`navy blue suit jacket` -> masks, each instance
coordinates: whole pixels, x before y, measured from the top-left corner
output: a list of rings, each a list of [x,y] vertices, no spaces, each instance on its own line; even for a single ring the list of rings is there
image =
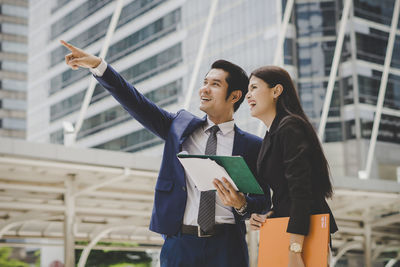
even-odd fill
[[[183,219],[187,197],[186,186],[186,182],[183,168],[176,156],[181,150],[183,143],[189,135],[206,121],[206,117],[202,118],[197,117],[185,110],[181,110],[176,113],[170,113],[154,104],[140,93],[130,84],[121,77],[109,64],[106,70],[102,77],[95,76],[99,83],[109,91],[123,107],[127,111],[139,122],[145,127],[165,141],[165,144],[161,167],[155,188],[155,195],[151,221],[150,226],[150,230],[167,235],[174,235],[178,233],[181,227]],[[254,174],[256,173],[257,156],[259,152],[262,140],[258,137],[242,131],[235,125],[235,130],[233,150],[233,155],[239,155],[243,157]],[[236,222],[242,233],[245,234],[245,228],[244,219],[254,212],[259,213],[269,209],[270,205],[270,199],[269,190],[267,190],[266,195],[247,195],[248,211],[245,216],[240,216],[233,210]]]

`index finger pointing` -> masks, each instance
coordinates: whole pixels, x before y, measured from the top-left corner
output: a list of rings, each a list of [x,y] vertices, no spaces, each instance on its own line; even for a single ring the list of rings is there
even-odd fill
[[[77,48],[72,45],[68,43],[63,40],[59,40],[61,41],[59,42],[71,51],[77,50]]]

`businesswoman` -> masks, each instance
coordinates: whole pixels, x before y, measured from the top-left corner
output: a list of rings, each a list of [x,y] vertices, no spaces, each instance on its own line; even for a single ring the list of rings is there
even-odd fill
[[[268,213],[268,217],[290,217],[287,230],[290,234],[289,261],[289,267],[304,266],[301,254],[304,237],[308,234],[310,219],[311,214],[330,213],[330,232],[334,233],[338,229],[330,209],[325,199],[332,196],[332,187],[329,176],[328,164],[317,136],[302,108],[293,83],[289,75],[284,69],[274,66],[266,66],[257,69],[252,72],[250,77],[249,90],[246,96],[253,117],[260,119],[267,126],[267,132],[264,138],[257,162],[258,179],[264,189],[270,187],[273,192],[272,200],[273,206],[272,210]],[[250,223],[252,229],[258,229],[266,219],[267,215],[251,214]]]

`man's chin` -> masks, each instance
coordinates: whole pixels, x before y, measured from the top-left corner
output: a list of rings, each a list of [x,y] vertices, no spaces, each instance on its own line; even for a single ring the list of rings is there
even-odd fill
[[[207,113],[207,109],[208,108],[204,107],[204,105],[200,104],[199,109],[204,112]]]

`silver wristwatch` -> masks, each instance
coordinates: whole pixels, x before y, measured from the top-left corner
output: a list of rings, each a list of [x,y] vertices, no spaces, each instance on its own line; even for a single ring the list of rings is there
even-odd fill
[[[246,214],[247,208],[247,200],[244,205],[239,209],[236,209],[235,207],[236,212],[240,215],[242,216]]]

